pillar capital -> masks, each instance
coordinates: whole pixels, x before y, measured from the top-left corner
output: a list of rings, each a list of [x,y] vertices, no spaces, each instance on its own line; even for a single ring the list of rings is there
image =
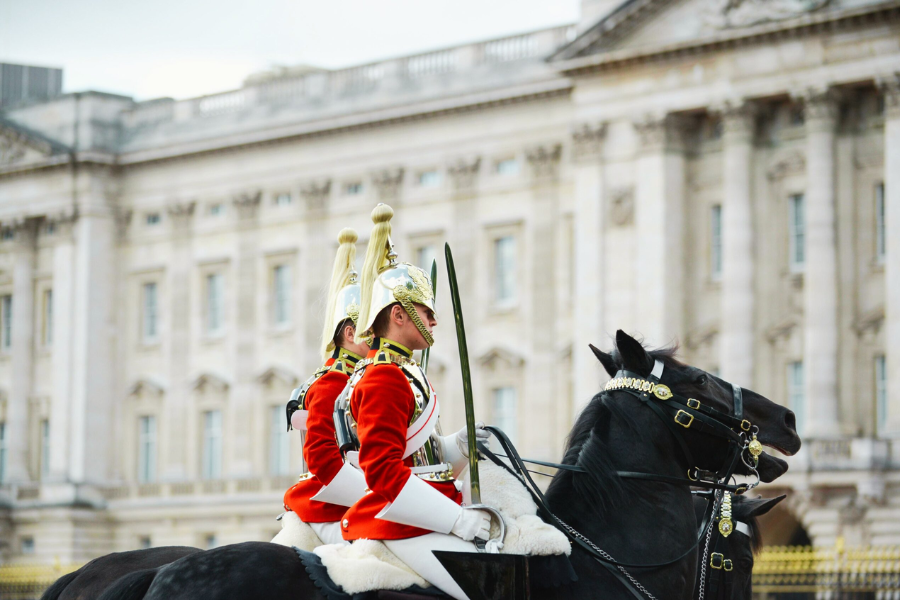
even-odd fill
[[[603,146],[605,140],[607,129],[607,123],[603,122],[595,123],[584,122],[579,125],[572,131],[573,155],[575,161],[585,161],[597,160],[602,156]]]
[[[713,108],[712,111],[720,116],[723,127],[723,134],[726,141],[751,141],[754,135],[756,124],[756,118],[759,112],[758,105],[754,102],[741,99],[727,101]]]
[[[262,194],[262,190],[256,190],[236,194],[233,198],[232,202],[236,209],[237,214],[240,220],[246,221],[255,219],[258,215],[261,202]]]
[[[900,71],[889,76],[878,79],[876,83],[884,99],[884,108],[885,116],[890,119],[900,119]]]
[[[481,163],[481,156],[475,155],[476,156],[459,157],[447,167],[447,172],[451,180],[454,191],[458,192],[465,191],[471,191],[475,186]]]
[[[52,231],[55,236],[60,240],[71,242],[74,226],[78,218],[78,210],[75,206],[53,213],[46,214],[44,221],[48,232]]]
[[[330,198],[332,183],[331,178],[323,178],[309,180],[301,184],[300,189],[300,194],[308,213],[321,213],[326,211],[328,199]]]
[[[166,210],[172,222],[176,234],[181,235],[189,231],[193,215],[195,211],[196,201],[192,200],[188,201],[179,200],[170,203],[166,206]]]
[[[793,93],[791,97],[802,103],[804,119],[806,124],[807,131],[834,131],[838,120],[841,96],[839,91],[831,86],[823,88],[810,88]]]
[[[561,158],[562,147],[562,143],[550,143],[530,147],[525,150],[526,158],[531,169],[532,176],[536,179],[552,178],[558,176],[558,169]]]
[[[633,126],[640,139],[641,150],[645,152],[662,151],[684,151],[684,137],[690,123],[685,116],[671,113],[662,116],[650,114],[644,116],[633,121]]]
[[[376,189],[378,200],[383,202],[388,201],[397,201],[399,197],[404,175],[404,167],[391,167],[382,169],[372,173],[372,182]]]

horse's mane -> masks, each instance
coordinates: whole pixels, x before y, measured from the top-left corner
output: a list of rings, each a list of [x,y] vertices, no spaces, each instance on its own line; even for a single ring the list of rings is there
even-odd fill
[[[623,403],[607,401],[608,396],[601,392],[595,395],[579,415],[568,436],[562,464],[582,466],[586,472],[561,471],[553,480],[548,488],[548,495],[554,495],[557,490],[570,486],[580,496],[594,507],[601,516],[618,506],[627,498],[624,488],[624,480],[618,476],[617,468],[609,458],[611,454],[602,434],[608,431],[613,414],[636,434],[641,434],[641,429]],[[647,351],[652,359],[662,360],[666,366],[683,366],[674,358],[679,347],[670,347]],[[621,355],[614,349],[611,355],[619,369],[625,368]],[[651,362],[643,374],[648,374],[653,367]]]

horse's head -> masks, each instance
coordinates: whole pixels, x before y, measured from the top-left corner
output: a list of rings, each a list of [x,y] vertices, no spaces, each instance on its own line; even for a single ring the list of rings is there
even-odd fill
[[[733,569],[731,573],[732,581],[732,591],[729,597],[738,600],[752,598],[752,584],[751,577],[754,564],[754,555],[762,548],[762,541],[759,524],[757,518],[767,513],[775,506],[784,499],[783,495],[772,499],[758,498],[754,499],[742,496],[734,496],[732,500],[733,506],[733,519],[736,524],[741,523],[747,526],[747,530],[738,525],[734,533],[726,538],[722,538],[720,549],[725,558],[732,561]],[[711,572],[708,564],[707,574]]]
[[[620,330],[616,334],[616,347],[612,353],[607,354],[591,346],[593,352],[611,376],[623,368],[644,377],[649,376],[656,360],[661,361],[665,366],[661,379],[675,394],[694,399],[725,414],[734,414],[734,389],[731,384],[698,368],[683,364],[675,359],[675,348],[647,351],[640,342]],[[796,431],[794,414],[789,410],[750,390],[743,390],[743,417],[759,428],[758,438],[761,443],[775,448],[787,454],[794,454],[800,448],[800,439]],[[685,438],[697,459],[706,463],[692,466],[716,471],[721,466],[718,462],[724,457],[716,449],[722,444],[711,436],[702,434],[691,434],[685,430]],[[760,456],[758,470],[761,480],[767,482],[774,480],[787,470],[787,463],[765,453]],[[736,472],[749,475],[749,469],[741,462]]]

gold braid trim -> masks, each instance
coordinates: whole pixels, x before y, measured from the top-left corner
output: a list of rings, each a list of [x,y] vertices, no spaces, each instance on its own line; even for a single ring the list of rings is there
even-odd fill
[[[394,296],[404,309],[425,340],[428,346],[432,346],[435,340],[432,335],[427,329],[421,319],[416,309],[409,290],[404,285],[398,285],[392,291]]]

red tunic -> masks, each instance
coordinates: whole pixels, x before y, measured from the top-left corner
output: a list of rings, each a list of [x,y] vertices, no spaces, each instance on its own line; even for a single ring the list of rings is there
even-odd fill
[[[333,416],[335,401],[345,386],[349,378],[347,374],[335,371],[328,371],[311,384],[306,394],[304,404],[308,412],[306,437],[303,450],[304,457],[310,474],[287,491],[284,497],[284,505],[296,514],[303,522],[312,523],[335,522],[341,519],[347,507],[328,503],[310,500],[323,486],[329,484],[343,466],[343,460],[336,442]],[[325,366],[333,365],[334,359],[330,359]]]
[[[357,421],[357,432],[360,443],[360,464],[370,491],[345,513],[342,523],[342,534],[345,540],[365,539],[402,539],[424,535],[431,531],[374,518],[378,513],[397,497],[410,477],[410,467],[414,466],[412,457],[402,458],[406,447],[406,434],[415,410],[414,396],[407,378],[396,364],[369,365],[354,389],[351,399],[351,411]],[[462,504],[462,494],[458,492],[453,482],[426,482],[458,504]],[[377,350],[371,350],[369,358],[377,354]]]

